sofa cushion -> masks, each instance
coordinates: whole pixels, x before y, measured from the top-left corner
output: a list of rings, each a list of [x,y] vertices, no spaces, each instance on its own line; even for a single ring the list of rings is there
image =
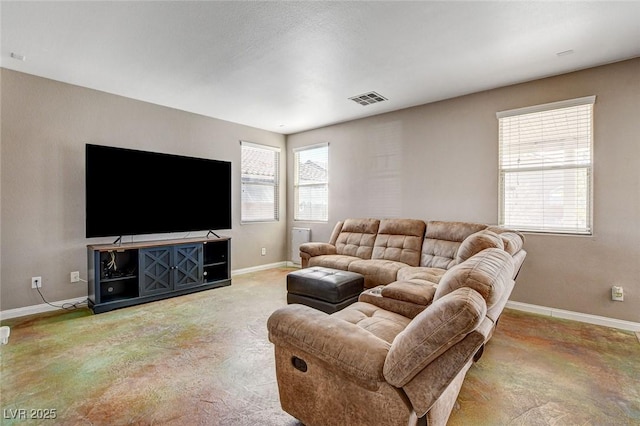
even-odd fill
[[[431,282],[437,284],[446,271],[446,269],[439,268],[423,267],[406,267],[399,270],[397,274],[397,281],[422,280]]]
[[[342,221],[338,221],[335,225],[329,240],[329,244],[335,246],[338,237],[342,229],[344,223]]]
[[[350,263],[348,267],[349,271],[362,274],[365,278],[364,287],[369,288],[384,284],[388,284],[394,281],[396,281],[397,271],[407,266],[406,264],[399,262],[390,260],[378,259],[370,259],[368,260],[357,260]]]
[[[361,258],[353,256],[341,255],[335,254],[337,255],[324,255],[312,257],[309,259],[308,266],[310,267],[314,266],[318,266],[335,269],[344,270],[346,271],[352,262],[362,260]]]
[[[346,219],[335,242],[337,254],[357,257],[363,259],[370,259],[372,254],[373,248],[377,234],[380,221],[376,219]]]
[[[409,219],[385,219],[380,222],[378,233],[375,242],[371,259],[383,259],[396,261],[404,263],[410,266],[417,266],[420,261],[420,257],[422,241],[424,237],[426,225],[424,221]]]
[[[422,246],[420,266],[429,267],[434,267],[444,269],[449,269],[457,263],[455,259],[460,244],[470,235],[483,229],[487,228],[487,225],[474,223],[441,221],[428,221],[426,229],[425,238]]]
[[[383,287],[380,294],[384,297],[407,302],[424,306],[428,305],[432,302],[435,291],[435,286],[414,281],[397,281]]]
[[[489,309],[498,303],[504,292],[508,290],[512,279],[514,265],[512,256],[505,251],[497,248],[489,248],[473,256],[464,262],[447,271],[441,279],[437,287],[434,297],[434,302],[445,295],[463,287],[469,287],[474,289],[484,298]]]
[[[405,317],[370,304],[362,302],[356,302],[347,308],[333,314],[332,316],[355,325],[366,330],[376,337],[385,341],[390,344],[394,341],[395,337],[408,325],[411,320]]]
[[[504,249],[504,244],[502,239],[494,232],[486,230],[482,230],[471,235],[464,240],[458,249],[456,256],[456,262],[461,263],[483,250],[489,248],[495,248]]]
[[[473,289],[467,287],[458,289],[435,301],[426,309],[412,320],[410,324],[395,338],[385,361],[383,372],[385,379],[391,384],[397,387],[402,387],[436,358],[452,346],[460,341],[469,333],[479,326],[486,314],[486,304],[481,295]]]

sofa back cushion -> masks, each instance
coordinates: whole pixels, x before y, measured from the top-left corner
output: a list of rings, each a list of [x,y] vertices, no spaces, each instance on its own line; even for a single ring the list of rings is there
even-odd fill
[[[329,244],[335,246],[337,241],[337,239],[341,231],[343,226],[343,222],[342,221],[338,221],[335,226],[330,237]]]
[[[395,387],[402,387],[407,383],[436,358],[461,340],[469,333],[478,327],[486,315],[486,304],[481,295],[473,289],[467,287],[455,290],[436,301],[415,317],[407,327],[394,339],[384,364],[383,373],[386,380]]]
[[[343,224],[335,244],[337,254],[358,257],[362,259],[371,259],[372,253],[380,222],[378,219],[346,219]]]
[[[449,269],[457,263],[456,259],[456,255],[461,243],[469,236],[488,227],[487,225],[474,223],[460,222],[436,221],[427,222],[425,237],[422,247],[420,266],[445,269]]]
[[[425,233],[426,225],[424,221],[411,219],[382,219],[380,224],[373,248],[372,259],[381,259],[401,262],[411,266],[418,266],[420,261],[421,253],[421,246]]]
[[[504,293],[508,289],[512,279],[514,264],[512,256],[504,250],[497,248],[488,248],[473,256],[462,263],[451,268],[443,275],[438,284],[434,298],[434,302],[440,298],[460,288],[469,287],[475,290],[485,299],[488,310],[501,300]]]

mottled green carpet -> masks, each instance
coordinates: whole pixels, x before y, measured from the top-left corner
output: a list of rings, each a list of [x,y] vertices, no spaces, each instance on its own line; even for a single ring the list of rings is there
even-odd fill
[[[280,409],[275,375],[272,344],[267,339],[266,321],[271,312],[286,304],[285,275],[291,270],[283,268],[236,276],[231,286],[96,315],[85,309],[72,312],[58,312],[3,321],[12,328],[9,344],[1,347],[0,405],[3,425],[21,424],[122,425],[128,424],[223,425],[297,425],[297,421]],[[454,425],[640,425],[640,344],[633,333],[506,310],[481,360],[470,369],[449,423]],[[56,416],[54,420],[29,419],[47,414]]]

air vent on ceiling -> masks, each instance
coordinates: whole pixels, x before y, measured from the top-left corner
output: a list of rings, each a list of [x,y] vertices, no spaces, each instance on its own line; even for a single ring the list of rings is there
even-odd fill
[[[368,93],[348,98],[359,104],[364,106],[380,102],[388,100],[386,98],[376,92],[370,92]]]

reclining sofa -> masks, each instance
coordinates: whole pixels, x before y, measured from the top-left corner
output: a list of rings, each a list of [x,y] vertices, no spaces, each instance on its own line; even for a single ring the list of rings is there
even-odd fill
[[[361,300],[331,315],[306,306],[293,304],[275,311],[268,320],[269,339],[275,346],[276,371],[282,408],[306,425],[446,425],[467,371],[491,334],[504,301],[513,288],[515,261],[510,253],[500,248],[487,248],[459,263],[452,255],[446,265],[443,259],[438,265],[451,266],[440,276],[431,302],[413,317],[406,316],[392,304],[386,308]],[[361,245],[361,254],[368,250],[373,258],[386,260],[376,256],[374,238],[363,231],[361,240],[368,239],[370,246]],[[376,228],[369,222],[365,231]]]
[[[515,275],[519,270],[527,253],[523,250],[524,236],[519,232],[499,227],[476,223],[445,221],[425,221],[413,219],[369,219],[347,219],[336,224],[328,243],[312,242],[302,244],[299,248],[302,268],[313,266],[319,266],[359,273],[363,275],[365,289],[387,284],[396,281],[421,280],[437,284],[445,271],[467,259],[474,254],[486,248],[494,247],[503,249],[513,256],[515,263]]]
[[[348,219],[337,224],[328,243],[306,243],[300,246],[303,267],[319,266],[361,273],[364,277],[365,291],[360,294],[357,302],[333,314],[328,314],[303,305],[292,304],[273,313],[268,321],[269,338],[275,348],[276,370],[282,408],[306,425],[446,425],[468,369],[481,355],[485,344],[491,337],[515,283],[515,279],[527,253],[523,249],[524,237],[516,231],[476,223],[431,221],[427,222],[411,219]]]

